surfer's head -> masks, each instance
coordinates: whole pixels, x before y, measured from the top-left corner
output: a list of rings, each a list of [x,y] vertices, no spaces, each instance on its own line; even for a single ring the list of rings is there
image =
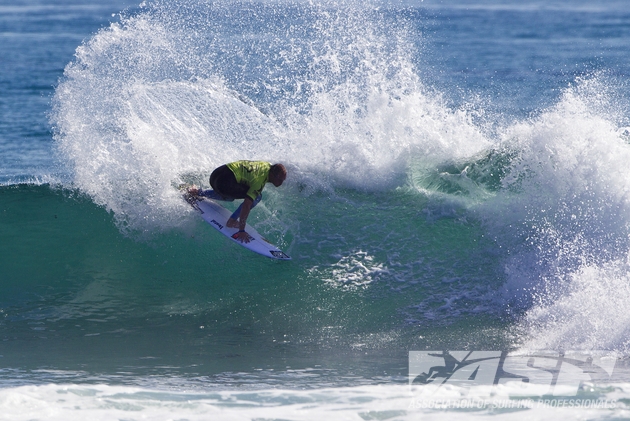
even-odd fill
[[[287,174],[286,168],[281,164],[278,163],[271,166],[269,174],[268,179],[275,187],[279,187],[283,183],[286,178]]]

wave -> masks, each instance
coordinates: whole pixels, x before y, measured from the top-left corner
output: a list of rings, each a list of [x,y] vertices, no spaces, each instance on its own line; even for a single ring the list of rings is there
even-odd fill
[[[556,105],[530,121],[513,125],[504,134],[505,142],[514,153],[508,170],[502,180],[501,194],[483,206],[500,210],[504,232],[495,234],[497,239],[511,254],[506,263],[508,278],[506,289],[512,298],[523,299],[532,308],[525,313],[523,324],[528,333],[524,342],[556,348],[568,347],[592,349],[601,346],[627,352],[626,343],[599,330],[587,329],[581,335],[577,326],[588,316],[592,327],[605,325],[614,330],[625,330],[627,323],[621,318],[614,319],[608,311],[600,311],[602,300],[609,300],[608,310],[615,314],[622,312],[623,306],[613,298],[625,290],[618,289],[630,244],[630,178],[623,165],[630,157],[630,147],[624,134],[623,104],[618,103],[613,91],[603,78],[594,77],[578,81],[575,86],[566,90]]]
[[[561,328],[581,312],[621,333],[626,330],[621,301],[598,313],[602,295],[613,297],[623,282],[629,245],[629,201],[627,106],[618,82],[601,74],[584,77],[565,90],[555,105],[521,121],[506,122],[504,116],[485,115],[481,104],[468,104],[459,110],[448,106],[442,95],[424,84],[415,60],[419,50],[410,16],[369,5],[326,3],[302,5],[214,2],[157,2],[104,29],[79,47],[54,95],[52,119],[60,164],[72,172],[66,188],[79,190],[112,214],[118,229],[134,236],[170,235],[190,227],[191,213],[174,187],[184,182],[206,185],[209,172],[219,164],[238,159],[264,159],[286,163],[290,173],[285,187],[267,190],[260,223],[279,241],[293,248],[304,263],[298,277],[312,277],[334,288],[357,291],[375,285],[395,291],[413,288],[412,299],[396,305],[409,325],[428,320],[447,320],[463,314],[508,314],[516,319],[517,344],[537,344],[545,337],[549,346],[593,347],[597,344],[626,351],[620,333],[610,340],[606,329],[581,337],[575,328]],[[370,226],[377,235],[361,229]]]
[[[336,9],[320,6],[253,5],[158,3],[101,31],[77,50],[76,60],[69,64],[55,93],[52,117],[60,160],[73,172],[72,184],[114,213],[120,226],[142,231],[168,229],[178,225],[182,207],[173,186],[187,180],[207,185],[207,173],[222,163],[238,159],[263,159],[286,162],[290,170],[289,183],[309,192],[340,186],[373,191],[404,184],[409,155],[425,158],[467,156],[490,144],[465,112],[449,110],[437,95],[424,88],[413,70],[409,44],[400,25],[387,32],[387,16],[369,7],[355,6]]]

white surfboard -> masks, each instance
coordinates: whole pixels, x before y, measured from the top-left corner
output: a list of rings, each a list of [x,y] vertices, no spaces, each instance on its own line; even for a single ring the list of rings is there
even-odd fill
[[[239,242],[234,235],[238,232],[238,228],[231,228],[227,226],[227,222],[232,213],[214,201],[203,198],[189,197],[185,198],[196,210],[200,212],[203,219],[209,224],[224,235],[236,243],[252,251],[272,259],[283,260],[292,260],[289,256],[262,236],[252,227],[248,224],[245,230],[250,237],[250,243]]]

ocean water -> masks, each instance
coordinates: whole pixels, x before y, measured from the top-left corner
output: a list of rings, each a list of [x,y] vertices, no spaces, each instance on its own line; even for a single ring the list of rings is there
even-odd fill
[[[0,420],[276,420],[549,419],[623,419],[630,416],[630,170],[630,12],[625,1],[438,0],[381,2],[345,1],[166,1],[23,0],[0,3],[0,396]],[[248,222],[294,258],[288,262],[270,261],[233,244],[205,224],[181,198],[176,186],[186,182],[208,187],[208,175],[217,166],[239,158],[285,162],[289,175],[283,187],[268,186]],[[447,365],[443,352],[481,362],[438,381],[419,381],[432,365]]]

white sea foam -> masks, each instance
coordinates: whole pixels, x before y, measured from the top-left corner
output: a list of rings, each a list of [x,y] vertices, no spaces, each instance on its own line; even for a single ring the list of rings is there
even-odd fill
[[[630,173],[626,170],[630,158],[630,147],[623,137],[614,96],[600,77],[580,81],[567,90],[556,105],[532,120],[514,125],[504,134],[506,144],[516,152],[503,183],[501,194],[484,205],[486,209],[496,206],[490,215],[500,215],[499,224],[494,224],[499,243],[508,250],[506,295],[511,300],[523,299],[526,306],[533,306],[526,313],[522,325],[527,332],[525,341],[530,348],[539,346],[569,349],[591,349],[599,347],[627,352],[627,342],[624,336],[630,323],[625,315],[627,306],[627,255],[630,250]]]
[[[298,391],[277,389],[245,391],[197,391],[179,392],[123,386],[87,385],[56,385],[28,386],[0,389],[0,419],[15,421],[28,420],[66,421],[91,419],[96,421],[116,419],[135,420],[162,420],[166,419],[213,420],[286,419],[305,421],[327,419],[382,419],[415,420],[419,418],[430,420],[442,420],[446,417],[457,420],[546,419],[572,420],[577,418],[628,417],[628,409],[623,398],[628,396],[630,385],[621,383],[610,389],[599,388],[588,396],[572,399],[509,399],[510,387],[500,386],[489,396],[489,387],[480,387],[463,393],[457,388],[444,388],[430,397],[425,396],[419,387],[411,388],[404,385],[379,385]]]
[[[387,274],[388,270],[384,267],[383,263],[374,262],[374,257],[360,250],[347,256],[341,257],[338,262],[325,270],[324,272],[317,275],[322,278],[328,283],[335,287],[354,289],[366,287],[371,283],[378,279],[383,274]],[[318,271],[315,267],[311,272]]]
[[[553,300],[549,294],[539,296],[536,305],[527,312],[524,322],[528,336],[523,346],[530,349],[611,349],[627,355],[630,349],[630,316],[626,310],[630,299],[630,260],[625,258],[598,265],[585,264],[578,271],[565,275],[561,294],[556,293],[551,286]]]

